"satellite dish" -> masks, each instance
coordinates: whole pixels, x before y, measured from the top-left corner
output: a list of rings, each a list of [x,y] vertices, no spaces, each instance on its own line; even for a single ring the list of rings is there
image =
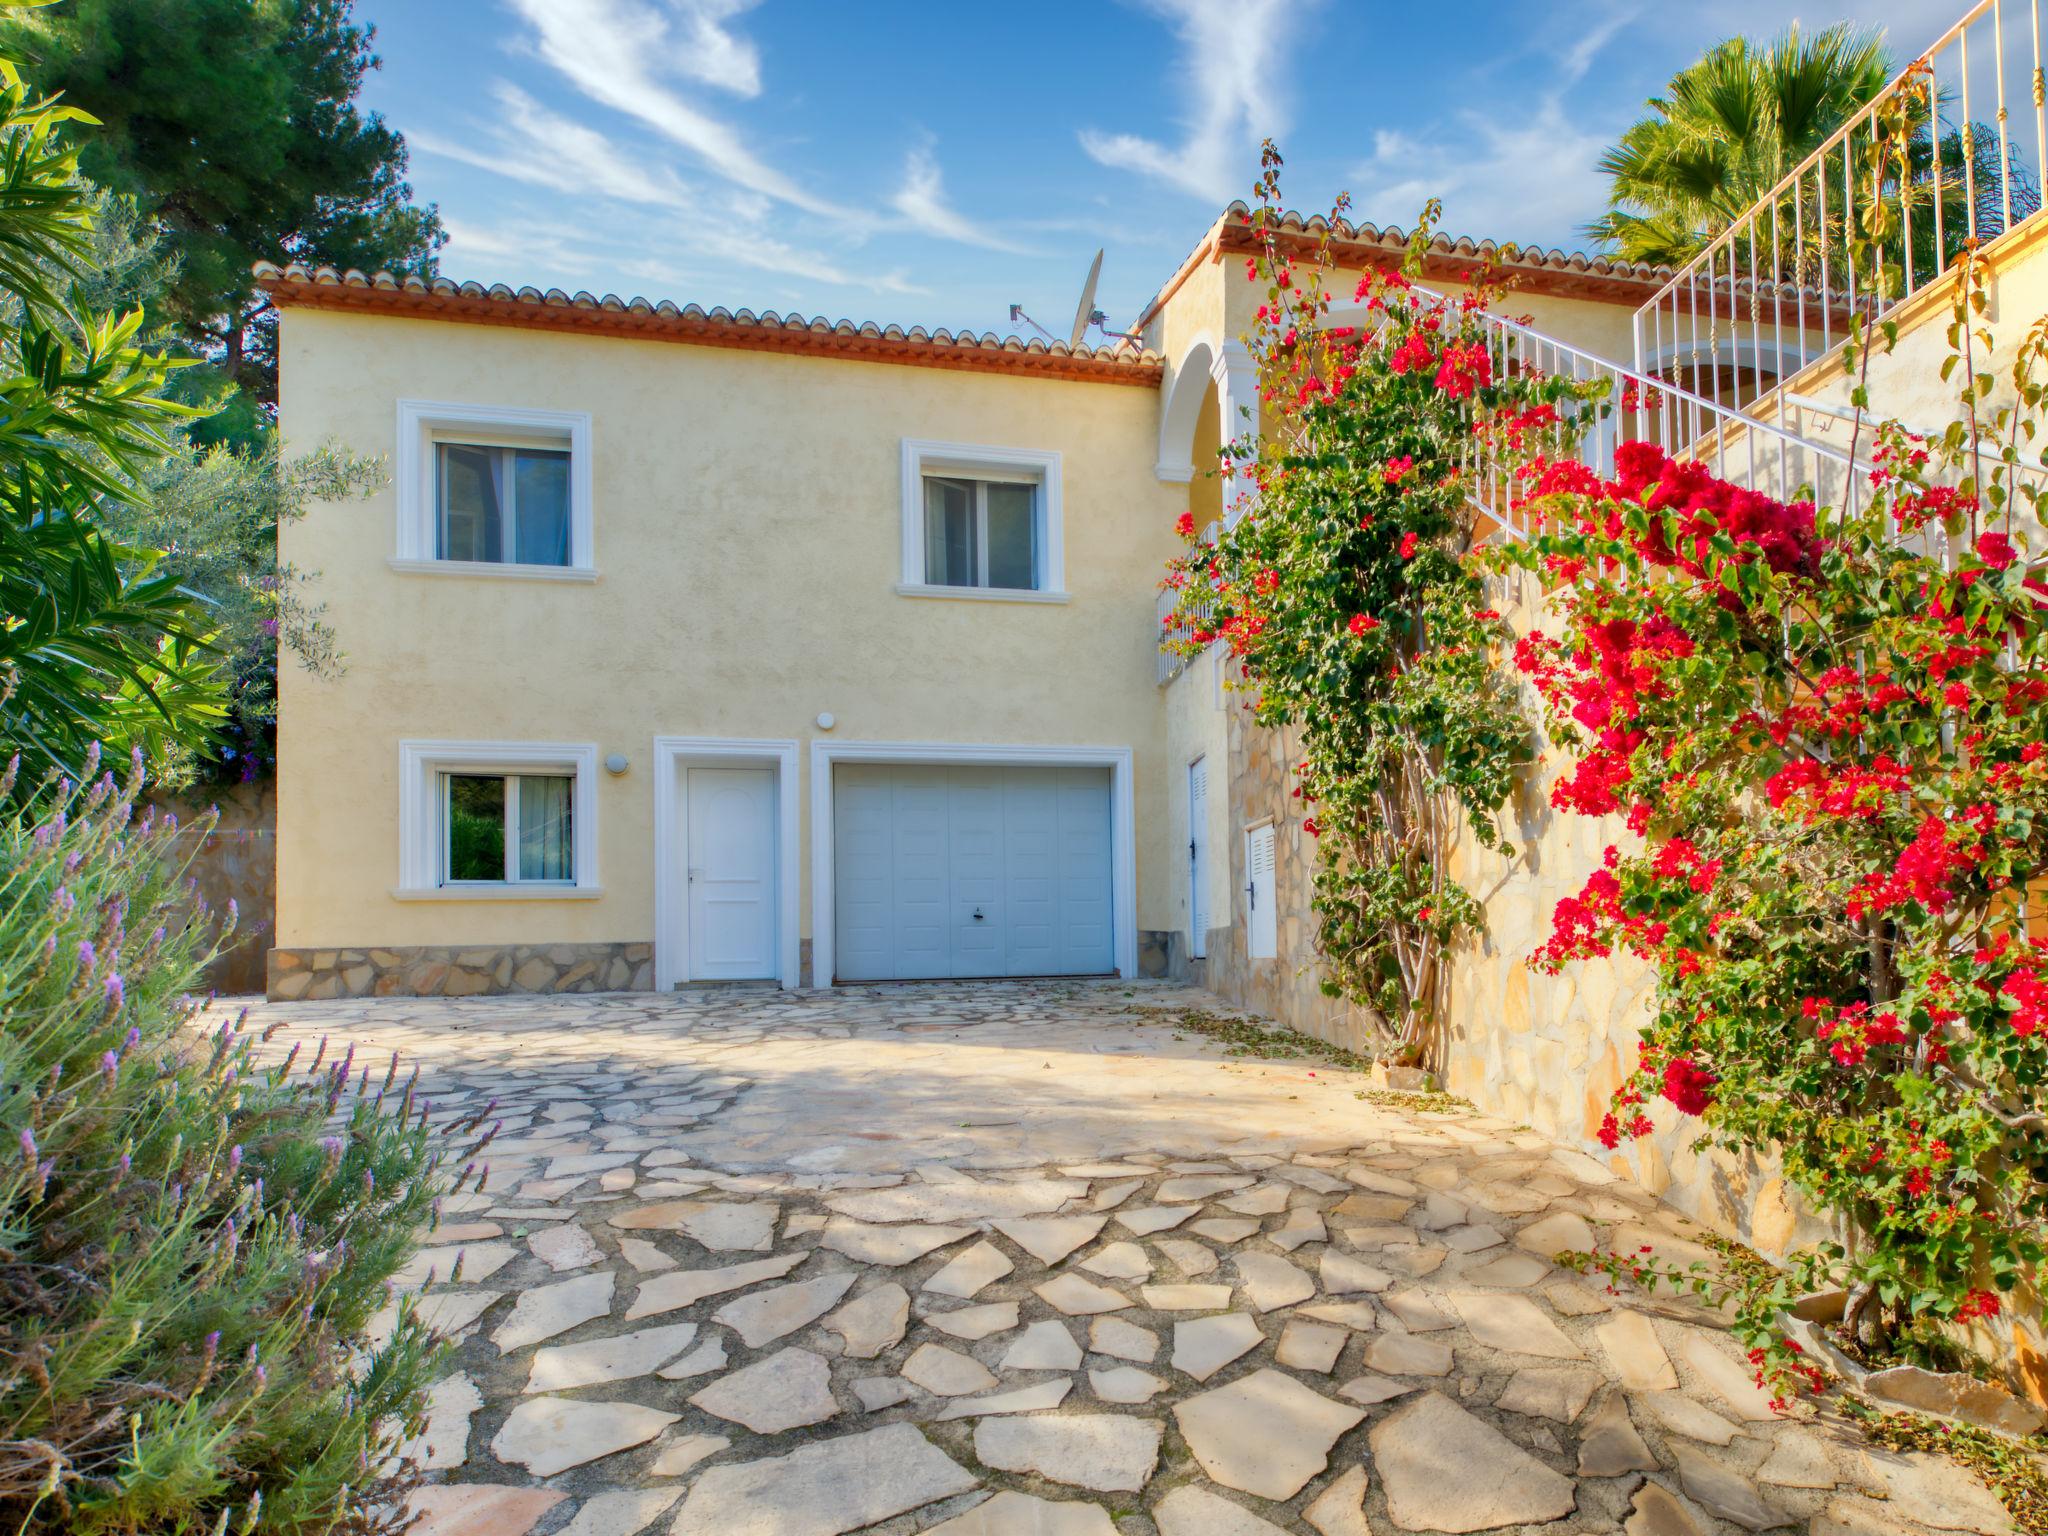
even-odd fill
[[[1078,348],[1089,325],[1096,317],[1094,302],[1099,276],[1105,251],[1098,249],[1090,268],[1082,293],[1069,339],[1069,348]]]

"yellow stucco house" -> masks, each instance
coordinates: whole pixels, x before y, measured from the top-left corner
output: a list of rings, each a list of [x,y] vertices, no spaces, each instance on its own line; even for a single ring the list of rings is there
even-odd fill
[[[286,668],[280,679],[277,924],[268,985],[277,998],[651,988],[720,980],[807,985],[908,978],[1189,973],[1274,952],[1272,818],[1251,824],[1226,768],[1231,697],[1211,656],[1185,668],[1160,663],[1157,583],[1182,510],[1221,515],[1216,447],[1255,424],[1246,231],[1237,208],[1218,219],[1136,322],[1143,345],[1092,349],[478,285],[265,266],[259,281],[282,312],[282,430],[292,453],[329,441],[388,459],[389,484],[369,502],[325,505],[281,533],[283,559],[313,574],[348,661],[333,680]],[[1606,357],[1628,356],[1631,319],[1659,275],[1577,255],[1518,253],[1438,238],[1425,280],[1452,289],[1495,258],[1540,329]],[[1334,231],[1340,265],[1398,263],[1403,235],[1346,225]],[[1312,245],[1322,223],[1289,218],[1287,238]]]

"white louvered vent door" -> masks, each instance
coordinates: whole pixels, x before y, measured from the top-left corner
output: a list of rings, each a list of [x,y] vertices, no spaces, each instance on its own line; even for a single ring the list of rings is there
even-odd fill
[[[1277,920],[1275,890],[1275,828],[1269,823],[1247,832],[1246,845],[1248,911],[1247,932],[1248,955],[1254,959],[1275,958],[1277,954]]]

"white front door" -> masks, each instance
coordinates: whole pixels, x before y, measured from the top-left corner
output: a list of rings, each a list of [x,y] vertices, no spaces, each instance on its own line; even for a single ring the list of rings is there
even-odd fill
[[[774,774],[769,769],[693,767],[686,769],[689,980],[752,980],[776,977],[776,827]]]

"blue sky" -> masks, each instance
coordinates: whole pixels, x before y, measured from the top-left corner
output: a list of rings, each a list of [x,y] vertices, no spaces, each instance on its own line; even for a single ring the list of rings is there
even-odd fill
[[[1889,29],[1896,57],[1922,48],[1964,9],[1964,0],[1860,0],[1796,9],[1754,0],[1029,0],[357,0],[384,61],[363,94],[410,142],[415,195],[438,204],[452,237],[442,267],[451,277],[1000,332],[1013,301],[1063,335],[1092,251],[1107,247],[1099,302],[1113,326],[1128,323],[1231,197],[1246,195],[1265,135],[1282,143],[1289,204],[1309,212],[1349,190],[1357,217],[1408,227],[1426,196],[1443,196],[1451,233],[1582,248],[1576,229],[1602,206],[1596,157],[1671,73],[1724,35],[1848,20]]]

